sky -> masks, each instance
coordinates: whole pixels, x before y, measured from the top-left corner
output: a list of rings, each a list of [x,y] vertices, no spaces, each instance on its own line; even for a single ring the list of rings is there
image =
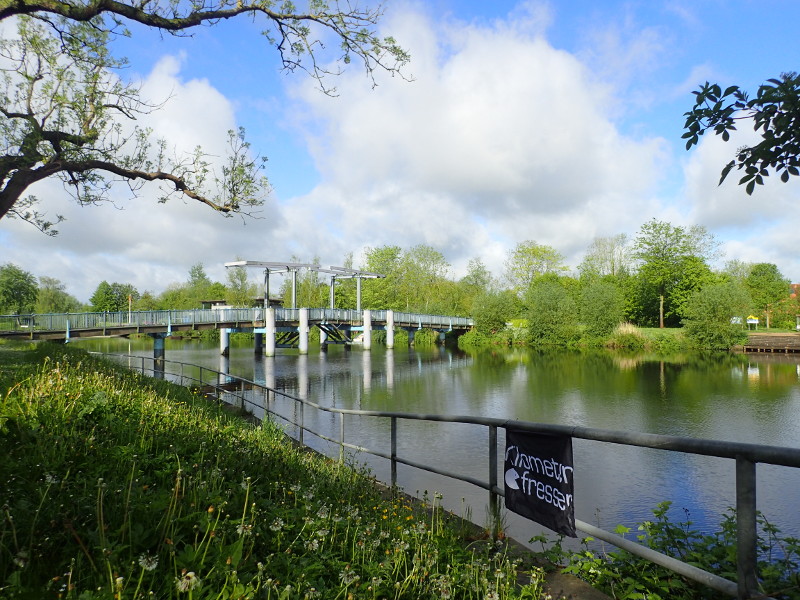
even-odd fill
[[[509,250],[528,239],[556,248],[574,271],[595,238],[623,233],[634,238],[642,224],[654,218],[681,226],[704,225],[721,243],[720,269],[726,260],[775,263],[786,278],[800,282],[799,230],[800,182],[781,183],[775,176],[748,197],[734,175],[719,187],[719,172],[738,146],[756,139],[747,125],[728,144],[708,135],[688,153],[681,138],[685,112],[693,107],[692,91],[707,80],[754,91],[761,82],[800,67],[800,46],[796,38],[800,4],[793,0],[556,1],[388,0],[379,30],[394,37],[412,56],[401,77],[376,72],[375,84],[354,61],[334,82],[338,94],[325,96],[305,74],[283,72],[258,23],[243,19],[199,29],[190,37],[163,36],[134,25],[131,37],[115,40],[113,50],[130,61],[121,76],[141,86],[141,94],[161,107],[139,119],[179,153],[200,146],[212,157],[224,154],[227,130],[244,127],[253,152],[264,157],[272,192],[256,218],[226,218],[187,198],[158,203],[158,187],[151,183],[134,199],[124,183],[114,187],[109,205],[78,207],[57,180],[42,182],[30,189],[48,213],[67,217],[53,238],[18,220],[0,219],[0,264],[12,263],[36,275],[58,278],[80,301],[87,301],[101,281],[128,283],[157,295],[171,284],[187,281],[190,267],[201,262],[212,279],[225,282],[224,262],[235,260],[312,262],[341,266],[351,253],[356,267],[363,266],[364,250],[392,244],[407,249],[422,243],[442,252],[455,279],[464,275],[468,260],[479,257],[495,275],[501,275]]]

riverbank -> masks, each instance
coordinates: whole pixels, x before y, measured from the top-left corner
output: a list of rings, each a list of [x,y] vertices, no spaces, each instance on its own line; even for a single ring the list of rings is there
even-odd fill
[[[0,444],[6,459],[0,463],[0,479],[6,482],[0,538],[0,589],[7,598],[17,595],[62,598],[312,598],[540,598],[544,591],[544,573],[527,558],[511,554],[508,544],[495,545],[476,536],[458,520],[447,518],[435,494],[419,506],[397,495],[382,495],[367,472],[302,450],[287,442],[281,430],[267,423],[256,427],[170,383],[139,376],[81,353],[54,346],[21,347],[1,345],[0,390],[3,400],[0,416]]]

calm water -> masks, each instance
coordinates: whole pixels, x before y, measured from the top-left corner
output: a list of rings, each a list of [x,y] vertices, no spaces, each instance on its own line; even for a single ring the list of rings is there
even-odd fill
[[[472,415],[793,447],[800,447],[800,359],[772,355],[742,356],[665,362],[643,358],[622,358],[604,354],[541,354],[525,351],[469,356],[442,349],[411,351],[404,349],[345,352],[341,347],[300,357],[295,351],[279,351],[277,358],[255,357],[251,346],[233,346],[229,360],[219,356],[217,346],[167,339],[166,358],[223,370],[329,406],[434,414]],[[632,526],[651,517],[651,511],[660,501],[673,500],[675,520],[689,517],[701,529],[713,529],[726,509],[735,504],[734,461],[614,445],[575,439],[574,443],[576,518],[612,530],[618,523]],[[487,480],[487,430],[482,426],[400,422],[399,456]],[[786,534],[800,536],[797,509],[800,504],[800,470],[764,465],[758,466],[758,504],[761,511]],[[445,506],[460,514],[468,505],[475,522],[484,523],[488,492],[400,465],[399,484],[412,494],[443,492]],[[389,424],[377,419],[351,420],[345,420],[347,442],[389,452]],[[150,340],[97,339],[73,342],[88,349],[152,357]],[[512,535],[523,542],[539,531],[538,527],[510,513],[507,520]],[[338,437],[338,419],[326,413],[306,415],[306,423]],[[360,454],[355,459],[367,463],[379,479],[389,480],[387,461]],[[335,455],[339,452],[318,439],[311,445]]]

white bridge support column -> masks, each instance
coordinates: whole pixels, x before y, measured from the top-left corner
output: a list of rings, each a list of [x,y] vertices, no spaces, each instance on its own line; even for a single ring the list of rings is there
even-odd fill
[[[274,356],[276,351],[276,317],[274,308],[271,307],[265,310],[265,350],[264,352],[266,356]]]
[[[386,345],[387,349],[393,349],[394,345],[394,314],[393,310],[387,310],[386,315]]]
[[[323,352],[327,351],[327,334],[324,330],[320,328],[320,345],[321,349]]]
[[[371,310],[365,309],[363,312],[363,325],[364,329],[363,334],[363,346],[364,350],[370,350],[371,348],[372,327],[371,314]]]
[[[308,354],[309,321],[309,313],[308,308],[301,308],[299,311],[299,353],[302,355]]]
[[[220,354],[223,356],[229,356],[230,347],[230,328],[221,328],[220,331]]]

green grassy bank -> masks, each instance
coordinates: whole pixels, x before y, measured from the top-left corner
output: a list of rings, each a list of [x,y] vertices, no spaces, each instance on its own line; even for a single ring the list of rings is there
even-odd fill
[[[522,566],[497,545],[465,538],[466,532],[440,510],[435,494],[424,507],[397,496],[382,495],[372,479],[361,470],[296,448],[274,424],[252,425],[178,386],[140,376],[62,346],[0,344],[0,512],[0,598],[137,599],[329,598],[540,598],[542,571],[521,574]]]

